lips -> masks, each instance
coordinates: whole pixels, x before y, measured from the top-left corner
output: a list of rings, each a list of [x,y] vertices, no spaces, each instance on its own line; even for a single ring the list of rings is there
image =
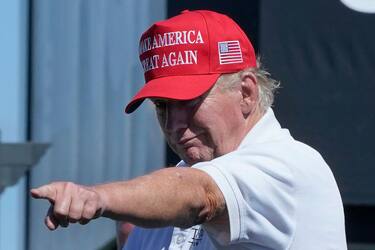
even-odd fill
[[[199,135],[200,134],[188,137],[184,137],[179,140],[177,144],[180,146],[187,147],[189,147],[193,145],[193,144],[192,140],[198,137]]]
[[[186,139],[181,139],[178,143],[178,145],[185,145],[190,141],[196,137],[195,135],[194,137],[184,138]]]

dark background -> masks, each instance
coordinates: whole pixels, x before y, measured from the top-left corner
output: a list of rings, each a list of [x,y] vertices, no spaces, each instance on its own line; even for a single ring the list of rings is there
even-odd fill
[[[210,9],[229,15],[242,27],[252,41],[255,49],[266,67],[272,74],[274,78],[281,81],[282,87],[277,93],[274,108],[276,114],[282,126],[287,127],[295,138],[310,145],[318,150],[329,164],[337,180],[345,206],[347,240],[351,243],[375,243],[375,185],[374,180],[375,172],[373,165],[375,158],[373,143],[375,139],[375,113],[372,109],[375,105],[374,95],[375,91],[374,69],[375,65],[375,14],[367,14],[356,12],[346,7],[339,1],[326,0],[304,1],[291,0],[287,1],[203,1],[168,1],[168,15],[173,16],[185,9]],[[167,146],[167,164],[175,164],[179,160]]]

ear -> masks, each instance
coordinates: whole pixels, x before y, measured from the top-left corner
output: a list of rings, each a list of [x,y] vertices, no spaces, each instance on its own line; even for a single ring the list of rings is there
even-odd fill
[[[241,76],[241,94],[242,92],[241,109],[242,113],[245,118],[253,112],[256,108],[258,104],[259,95],[257,78],[256,77],[252,72],[244,72]]]

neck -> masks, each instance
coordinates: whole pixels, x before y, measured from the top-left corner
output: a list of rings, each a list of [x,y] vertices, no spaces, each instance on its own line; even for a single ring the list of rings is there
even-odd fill
[[[266,110],[262,111],[258,105],[257,105],[255,109],[246,117],[245,122],[245,128],[243,136],[242,134],[242,139],[245,137],[256,124],[263,116],[265,114]]]

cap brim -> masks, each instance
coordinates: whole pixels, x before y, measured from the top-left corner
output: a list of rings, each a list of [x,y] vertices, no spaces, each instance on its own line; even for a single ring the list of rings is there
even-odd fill
[[[126,113],[131,113],[139,107],[143,101],[147,98],[161,98],[177,100],[188,100],[193,99],[203,94],[209,90],[217,80],[221,74],[208,74],[206,75],[188,75],[172,76],[157,78],[150,81],[136,94],[126,107],[125,110]]]

